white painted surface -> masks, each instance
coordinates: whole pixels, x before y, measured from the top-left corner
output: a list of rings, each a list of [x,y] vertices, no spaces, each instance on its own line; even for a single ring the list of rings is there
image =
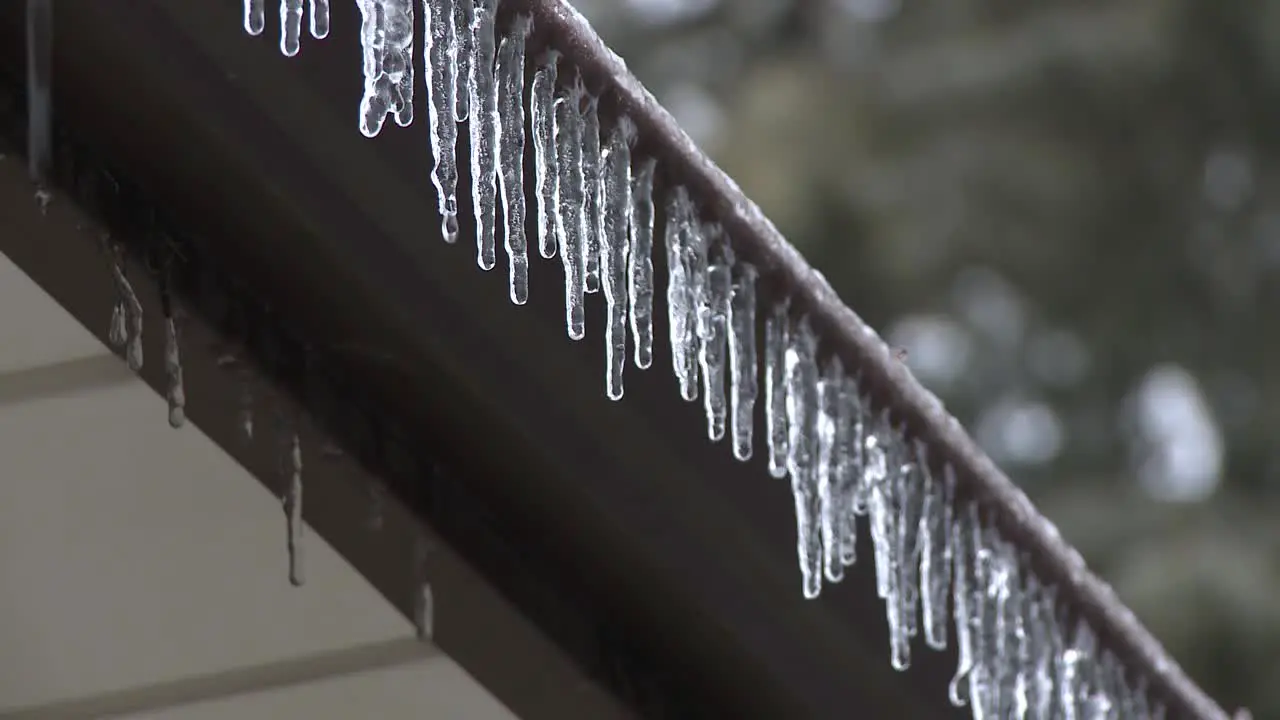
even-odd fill
[[[280,503],[192,425],[176,431],[167,426],[165,402],[134,378],[51,397],[29,397],[0,406],[0,698],[0,720],[16,710],[88,698],[266,663],[280,663],[413,635],[413,628],[317,535],[307,532],[307,585],[294,589],[286,578],[285,519]],[[167,720],[213,718],[505,718],[511,715],[448,659],[443,656],[414,664],[339,676],[298,686],[154,711],[146,717]],[[104,348],[5,258],[0,257],[0,374],[106,353]]]

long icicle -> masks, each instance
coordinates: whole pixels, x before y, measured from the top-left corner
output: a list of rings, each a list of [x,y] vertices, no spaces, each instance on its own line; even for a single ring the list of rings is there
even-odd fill
[[[452,0],[452,34],[456,42],[452,50],[451,60],[454,64],[454,103],[453,116],[456,122],[464,122],[468,119],[470,95],[468,90],[471,74],[472,45],[474,41],[473,28],[475,17],[474,0]]]
[[[754,411],[758,393],[756,327],[756,281],[759,274],[753,265],[739,261],[733,269],[729,320],[730,416],[733,453],[738,460],[748,461],[753,453]]]
[[[529,260],[525,230],[524,157],[525,123],[523,102],[525,41],[531,29],[531,17],[521,14],[515,18],[499,46],[497,61],[499,136],[499,177],[503,208],[503,227],[504,245],[509,265],[509,297],[514,304],[521,305],[527,303],[529,290]]]
[[[636,367],[643,369],[651,367],[653,355],[653,316],[654,280],[653,259],[654,215],[653,188],[655,161],[651,158],[644,158],[637,162],[633,172],[632,207],[630,224],[631,238],[631,251],[628,275],[628,291],[632,332],[635,347],[634,356]]]
[[[819,410],[819,375],[816,363],[816,339],[807,318],[801,318],[792,329],[785,353],[786,383],[786,414],[789,431],[787,470],[790,475],[795,507],[797,534],[797,553],[802,574],[803,594],[808,599],[817,598],[822,586],[822,548],[820,506],[815,464],[817,452],[817,430]]]
[[[632,210],[630,145],[634,142],[635,128],[628,118],[622,117],[610,133],[603,155],[600,200],[602,223],[600,259],[600,272],[606,304],[606,359],[607,371],[606,394],[610,399],[619,400],[623,395],[623,374],[626,358],[629,254],[630,250],[630,219]]]
[[[470,112],[469,120],[473,209],[476,231],[477,263],[481,270],[492,270],[496,263],[495,221],[496,205],[496,145],[499,128],[494,70],[495,52],[495,20],[497,0],[474,0],[471,33],[468,91]]]
[[[714,247],[707,254],[716,258],[707,262],[698,327],[698,363],[703,381],[703,396],[709,439],[714,442],[721,440],[727,431],[728,398],[726,385],[728,352],[728,323],[731,306],[733,253],[718,225],[704,227],[705,242]]]
[[[698,251],[693,247],[703,241],[702,232],[686,188],[676,186],[668,197],[665,234],[668,268],[667,298],[670,339],[673,367],[683,400],[692,401],[698,397],[698,371],[697,364],[699,300],[698,281],[693,278],[695,269],[689,259]]]
[[[586,229],[584,214],[584,199],[585,191],[582,164],[582,118],[579,107],[585,93],[580,76],[575,75],[573,83],[568,87],[565,95],[555,100],[557,160],[559,177],[557,188],[557,232],[560,242],[560,253],[565,276],[565,298],[567,333],[572,340],[581,340],[585,334],[584,281],[584,233]]]
[[[831,582],[840,582],[844,576],[844,566],[841,560],[841,545],[840,528],[842,509],[837,488],[839,482],[835,471],[838,466],[837,426],[840,416],[840,402],[844,376],[843,362],[837,357],[832,357],[825,363],[819,383],[817,399],[818,403],[816,482],[821,523],[820,527],[822,546],[823,570],[826,579]]]
[[[583,151],[582,159],[585,192],[583,210],[586,229],[584,233],[584,289],[588,294],[599,292],[601,288],[603,223],[602,206],[603,179],[601,175],[602,151],[597,98],[587,92],[582,105]]]
[[[556,92],[558,52],[549,49],[539,60],[531,83],[530,100],[530,109],[534,151],[535,196],[538,215],[538,235],[540,255],[548,260],[555,257],[558,238],[557,222],[560,172],[557,156]]]
[[[424,72],[428,103],[430,144],[434,161],[431,177],[437,191],[439,213],[442,219],[441,230],[443,239],[450,243],[456,242],[459,230],[457,195],[458,171],[456,155],[457,126],[453,119],[456,87],[456,40],[453,23],[453,0],[422,0],[425,27]]]

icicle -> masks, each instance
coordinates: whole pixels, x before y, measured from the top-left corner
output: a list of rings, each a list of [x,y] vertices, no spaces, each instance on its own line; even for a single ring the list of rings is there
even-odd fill
[[[978,528],[976,506],[971,503],[952,522],[950,529],[954,571],[952,598],[958,657],[957,668],[949,685],[949,698],[953,706],[960,707],[972,702],[970,679],[974,669],[975,653],[975,629],[974,614],[976,610],[971,604],[972,598],[971,589],[976,583],[975,571],[974,536]]]
[[[867,434],[865,442],[866,463],[862,483],[869,491],[868,511],[875,563],[877,594],[882,599],[889,599],[896,576],[890,568],[893,538],[892,523],[894,518],[889,503],[890,495],[888,485],[894,478],[898,465],[896,458],[891,462],[889,454],[896,449],[889,439],[891,431],[886,414],[879,420],[875,429]],[[896,614],[896,608],[890,603],[890,607]]]
[[[442,219],[442,236],[446,242],[455,243],[458,235],[457,194],[458,172],[456,154],[457,126],[453,118],[457,66],[454,57],[456,42],[453,23],[453,0],[422,0],[425,27],[424,72],[428,98],[428,108],[430,124],[430,141],[434,162],[431,178],[438,195],[438,210]]]
[[[309,29],[311,36],[316,39],[323,39],[328,36],[330,29],[330,0],[310,0],[309,15],[310,22]]]
[[[1028,717],[1034,720],[1052,720],[1054,705],[1053,659],[1056,653],[1051,636],[1053,632],[1054,614],[1052,596],[1039,582],[1034,574],[1029,573],[1025,593],[1024,611],[1027,650],[1032,673],[1028,685]]]
[[[628,277],[628,290],[631,322],[635,348],[634,358],[637,368],[645,369],[651,366],[653,349],[653,311],[654,283],[652,258],[654,217],[653,188],[655,161],[650,157],[637,162],[633,176],[631,224],[631,250]]]
[[[117,305],[113,313],[113,325],[110,339],[118,345],[127,343],[126,358],[129,368],[135,372],[140,372],[144,363],[142,339],[143,327],[143,308],[124,272],[119,249],[116,249],[117,257],[112,269],[118,297]],[[127,331],[121,334],[119,326],[127,323]]]
[[[954,493],[955,477],[951,465],[945,466],[941,481],[934,477],[930,471],[926,459],[922,455],[919,466],[925,488],[924,505],[919,526],[920,571],[923,590],[921,594],[925,642],[935,650],[945,650],[947,643],[947,622],[948,592],[951,581],[951,516]]]
[[[747,461],[753,456],[754,409],[758,393],[756,333],[756,288],[757,272],[754,266],[747,263],[738,263],[731,290],[730,315],[728,330],[730,374],[730,413],[734,455],[738,460]]]
[[[43,214],[51,196],[46,189],[53,169],[51,76],[52,72],[52,0],[28,0],[26,18],[28,129],[27,145],[30,177],[38,186],[36,197]]]
[[[610,399],[620,399],[624,393],[622,379],[626,356],[628,285],[629,228],[632,208],[630,146],[635,137],[635,125],[624,115],[610,133],[603,157],[603,174],[600,181],[600,211],[602,219],[600,270],[607,309],[606,342],[607,377],[606,392]]]
[[[525,123],[523,102],[525,41],[531,29],[531,17],[522,14],[515,17],[508,32],[503,38],[498,50],[497,68],[500,168],[499,178],[503,205],[503,224],[504,244],[509,263],[509,295],[513,304],[524,305],[528,298],[528,252],[525,231],[524,158]]]
[[[1036,695],[1034,686],[1036,682],[1034,660],[1032,653],[1030,630],[1027,623],[1027,608],[1032,599],[1028,594],[1026,580],[1019,580],[1012,585],[1008,606],[1008,611],[1012,626],[1012,640],[1014,644],[1013,663],[1012,710],[1016,719],[1021,720],[1030,716]],[[1021,564],[1014,567],[1021,568]]]
[[[434,599],[427,566],[430,552],[430,545],[424,533],[419,529],[414,541],[413,560],[414,564],[413,569],[416,590],[414,600],[413,618],[417,639],[424,641],[431,639],[434,629]]]
[[[892,455],[888,478],[873,490],[873,527],[880,524],[884,550],[880,555],[884,562],[885,599],[889,624],[891,663],[896,670],[905,670],[910,665],[910,639],[917,634],[918,626],[919,567],[917,551],[917,542],[921,502],[921,489],[918,483],[916,462],[898,431],[894,431],[886,444],[886,452]],[[876,516],[884,516],[877,524]]]
[[[774,305],[766,319],[765,336],[765,411],[769,457],[768,461],[769,473],[774,477],[780,478],[786,475],[786,458],[789,454],[786,409],[786,380],[785,355],[788,344],[788,322],[789,302],[783,301]]]
[[[166,332],[164,357],[166,374],[168,379],[167,400],[169,409],[168,420],[170,426],[176,429],[181,427],[185,421],[185,406],[186,402],[183,378],[183,370],[180,353],[179,333],[174,315],[170,313],[165,319],[165,328]]]
[[[540,59],[531,84],[530,99],[530,109],[534,151],[535,181],[535,194],[539,217],[538,225],[539,250],[542,257],[550,259],[556,255],[557,234],[559,167],[557,159],[557,137],[555,99],[558,52],[549,49]]]
[[[671,332],[671,358],[680,389],[680,396],[689,401],[698,400],[698,355],[699,341],[705,320],[704,293],[707,281],[707,242],[688,192],[684,187],[675,187],[667,201],[667,311],[669,328]]]
[[[492,270],[496,264],[495,223],[496,199],[496,177],[495,148],[499,130],[494,72],[495,48],[495,20],[497,0],[474,0],[473,11],[470,74],[467,84],[470,110],[470,139],[472,195],[476,226],[477,264],[484,271]],[[470,5],[472,0],[460,0]]]
[[[601,286],[601,240],[603,233],[601,159],[602,152],[597,98],[587,93],[582,109],[583,140],[584,212],[586,227],[584,234],[584,288],[587,293],[597,293]]]
[[[292,57],[299,53],[303,10],[303,0],[281,0],[279,4],[279,13],[281,26],[279,47],[282,54],[287,57]]]
[[[790,330],[785,356],[786,398],[786,419],[789,430],[787,464],[794,496],[797,528],[797,552],[803,579],[803,593],[806,598],[816,598],[822,587],[822,562],[821,511],[816,472],[816,458],[818,450],[819,376],[816,360],[817,341],[807,318],[802,318]]]
[[[863,426],[857,384],[855,380],[847,376],[842,379],[836,410],[836,429],[837,435],[832,470],[836,478],[836,490],[839,501],[838,530],[840,546],[840,563],[847,568],[856,562],[856,529],[855,498],[857,489],[861,486],[863,441]]]
[[[574,81],[564,97],[557,98],[555,105],[555,123],[559,179],[557,187],[557,232],[560,242],[560,252],[565,278],[567,332],[571,339],[580,340],[585,336],[584,281],[584,232],[586,228],[584,213],[584,181],[582,163],[582,117],[578,109],[584,93],[581,78],[575,75]]]
[[[840,359],[834,356],[825,364],[818,388],[817,449],[815,467],[819,509],[824,574],[827,580],[834,583],[843,579],[844,569],[841,559],[840,523],[842,515],[837,488],[838,479],[834,473],[838,463],[836,458],[837,424],[840,412],[839,408],[844,378],[844,368]]]
[[[923,473],[928,471],[923,467],[927,459],[923,444],[916,442],[914,455],[904,463],[901,474],[896,509],[898,516],[897,523],[900,570],[900,590],[904,628],[907,636],[913,638],[918,636],[921,587],[919,529],[923,512],[924,494]]]
[[[414,73],[412,57],[413,47],[413,0],[357,0],[362,17],[361,43],[363,58],[364,90],[359,113],[359,129],[367,137],[375,137],[381,130],[388,114],[394,114],[396,123],[405,128],[413,121],[413,101]],[[297,4],[300,24],[301,0],[288,0]]]
[[[715,244],[716,260],[707,264],[704,310],[699,319],[698,361],[703,381],[703,396],[708,425],[708,438],[714,442],[720,440],[725,436],[728,405],[726,386],[728,323],[731,303],[733,254],[718,225],[704,229],[704,237]]]
[[[243,28],[249,35],[254,36],[262,34],[265,28],[265,0],[243,0]]]
[[[685,188],[678,186],[672,190],[667,203],[665,235],[667,249],[668,271],[667,300],[673,369],[679,385],[682,398],[688,401],[696,400],[698,392],[697,347],[698,296],[691,275],[693,271],[689,259],[692,245],[702,242],[703,238],[692,203]]]
[[[994,628],[986,662],[991,696],[991,707],[994,716],[1000,718],[1023,717],[1014,715],[1018,701],[1016,694],[1021,669],[1018,665],[1017,647],[1018,573],[1016,551],[992,530],[991,553],[991,573],[988,579],[987,598],[991,605]],[[1025,695],[1021,701],[1025,708]]]
[[[994,530],[985,527],[975,519],[973,542],[973,582],[970,588],[970,600],[969,609],[971,613],[974,668],[969,676],[971,704],[974,720],[997,719],[996,710],[999,698],[996,683],[994,659],[997,614],[992,595],[993,577],[996,571],[995,562],[991,550]]]
[[[470,95],[468,85],[470,81],[473,53],[475,14],[474,0],[453,0],[452,9],[452,37],[456,40],[451,49],[450,60],[454,69],[454,88],[453,97],[455,102],[453,115],[455,122],[465,122],[468,117]]]
[[[302,539],[303,533],[302,505],[303,501],[302,470],[302,456],[299,437],[296,430],[292,435],[287,457],[289,481],[284,502],[287,519],[287,544],[289,563],[289,581],[295,586],[301,586],[305,582]]]
[[[850,391],[852,397],[855,435],[854,442],[856,470],[851,493],[851,504],[856,515],[870,515],[871,479],[884,476],[887,472],[885,450],[878,440],[871,442],[875,434],[869,414],[870,402],[860,395],[859,382],[855,381]]]

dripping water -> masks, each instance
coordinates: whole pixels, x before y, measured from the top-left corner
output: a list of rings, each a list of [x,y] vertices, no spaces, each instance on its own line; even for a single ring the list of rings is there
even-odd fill
[[[413,559],[413,570],[415,591],[413,619],[418,639],[424,641],[431,639],[434,633],[434,599],[428,571],[428,562],[431,548],[425,533],[419,530],[414,540]]]
[[[290,583],[295,586],[301,586],[305,583],[303,545],[303,514],[302,453],[299,435],[296,430],[291,433],[291,437],[286,450],[285,471],[288,477],[288,482],[283,503],[287,521],[287,545]]]
[[[168,404],[168,419],[170,426],[176,429],[182,427],[185,421],[185,410],[186,400],[180,349],[179,327],[174,313],[171,309],[166,312],[165,323],[165,339],[164,362],[168,382],[166,396]]]

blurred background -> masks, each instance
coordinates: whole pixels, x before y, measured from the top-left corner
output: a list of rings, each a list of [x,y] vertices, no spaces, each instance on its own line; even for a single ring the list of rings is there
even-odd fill
[[[916,376],[936,392],[1207,690],[1227,707],[1249,706],[1257,718],[1280,716],[1280,446],[1280,235],[1280,0],[573,0],[630,67],[863,316],[893,344],[905,348]]]

